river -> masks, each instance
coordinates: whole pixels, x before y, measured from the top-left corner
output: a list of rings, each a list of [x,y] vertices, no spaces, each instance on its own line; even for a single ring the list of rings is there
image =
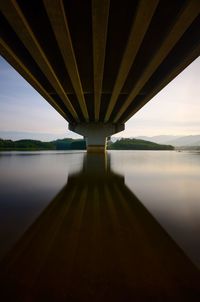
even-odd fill
[[[65,235],[67,242],[67,250],[72,249],[68,256],[72,261],[75,253],[79,260],[78,270],[85,273],[87,280],[88,267],[95,272],[102,269],[103,263],[107,263],[108,275],[112,269],[108,267],[112,261],[117,264],[120,258],[122,270],[126,270],[127,280],[132,278],[126,265],[131,266],[132,257],[136,259],[132,265],[146,276],[152,269],[149,263],[155,267],[159,266],[158,273],[149,277],[151,283],[158,282],[161,267],[163,262],[168,261],[168,254],[172,262],[167,264],[170,269],[170,274],[176,274],[173,267],[177,266],[176,271],[180,269],[180,276],[176,276],[176,280],[181,280],[181,274],[188,274],[189,266],[193,267],[197,275],[200,265],[200,153],[196,152],[156,151],[110,151],[105,155],[88,155],[84,152],[50,151],[20,152],[0,152],[0,257],[6,264],[14,261],[15,255],[22,254],[16,262],[15,271],[31,262],[36,266],[42,261],[48,264],[46,247],[51,251],[52,242],[56,241],[60,245]],[[114,251],[115,255],[104,256],[104,262],[99,254],[99,248],[102,253]],[[57,247],[52,254],[56,255],[56,259],[64,257]],[[63,266],[71,269],[71,262],[67,263],[63,260]],[[141,256],[143,264],[139,269],[136,261],[141,261]],[[84,261],[89,261],[88,266],[82,268]],[[93,292],[100,286],[92,284]],[[138,288],[141,284],[146,284],[142,276]],[[36,253],[41,253],[41,257],[35,259]],[[92,252],[88,259],[88,246]],[[28,276],[32,279],[34,274],[29,272]],[[169,279],[163,278],[163,285]],[[176,298],[176,291],[170,290]],[[97,261],[101,264],[100,268],[96,266]],[[26,264],[21,264],[25,256]],[[188,268],[184,272],[183,266]],[[75,290],[72,285],[71,291]]]

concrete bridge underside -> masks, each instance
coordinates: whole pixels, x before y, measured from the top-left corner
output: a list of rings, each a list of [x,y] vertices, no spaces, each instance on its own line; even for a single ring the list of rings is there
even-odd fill
[[[20,0],[0,0],[0,53],[69,123],[69,129],[87,137],[88,151],[104,150],[106,137],[123,130],[125,122],[131,117],[194,60],[200,55],[200,0],[134,0],[112,1],[106,0],[62,0],[36,0],[32,1]]]

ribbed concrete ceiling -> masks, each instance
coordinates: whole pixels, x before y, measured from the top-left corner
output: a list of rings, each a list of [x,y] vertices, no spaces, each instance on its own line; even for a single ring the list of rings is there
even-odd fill
[[[200,0],[195,0],[159,0],[122,0],[118,1],[98,0],[91,1],[85,0],[36,0],[32,1],[22,0],[0,0],[0,45],[1,55],[70,123],[97,121],[117,123],[124,123],[196,58],[200,53]]]

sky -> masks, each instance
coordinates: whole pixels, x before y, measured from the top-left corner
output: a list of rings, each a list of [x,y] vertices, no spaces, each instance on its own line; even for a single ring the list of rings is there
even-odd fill
[[[198,58],[141,109],[126,123],[125,130],[114,136],[127,137],[165,135],[195,135],[200,134],[200,58]],[[24,138],[37,139],[47,141],[59,138],[69,137],[76,138],[81,137],[68,130],[68,122],[20,76],[1,56],[0,59],[0,137],[6,139],[11,139],[15,140]]]

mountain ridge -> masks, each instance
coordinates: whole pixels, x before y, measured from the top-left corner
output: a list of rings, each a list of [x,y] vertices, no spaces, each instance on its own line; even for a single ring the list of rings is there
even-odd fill
[[[188,135],[184,136],[176,135],[159,135],[155,136],[138,136],[134,137],[137,139],[141,139],[148,140],[148,141],[160,144],[169,144],[175,146],[175,147],[200,146],[200,135]]]

